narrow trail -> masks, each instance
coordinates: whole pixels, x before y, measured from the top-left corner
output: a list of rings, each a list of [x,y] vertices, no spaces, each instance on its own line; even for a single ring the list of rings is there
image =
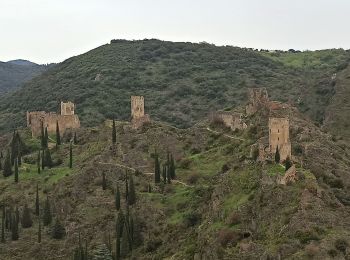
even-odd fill
[[[129,170],[133,172],[136,172],[136,169],[121,164],[115,163],[110,163],[98,162],[98,164],[114,166],[125,169]],[[181,184],[187,187],[194,187],[192,186],[187,184],[181,181],[177,180],[172,180],[173,183],[176,183]],[[145,175],[154,175],[154,172],[149,172],[147,173],[142,173]]]
[[[208,127],[207,126],[206,130],[213,133],[217,134],[221,134],[226,137],[232,139],[243,141],[245,140],[242,138],[233,136],[226,134],[213,130]]]

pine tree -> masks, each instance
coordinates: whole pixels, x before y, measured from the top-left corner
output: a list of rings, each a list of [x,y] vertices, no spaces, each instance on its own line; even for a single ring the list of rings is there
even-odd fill
[[[37,184],[36,188],[36,192],[35,207],[35,215],[39,216],[40,212],[40,206],[39,195],[39,191],[38,184]]]
[[[2,164],[2,160],[0,158],[0,170],[3,170]]]
[[[48,226],[52,221],[52,217],[50,203],[48,197],[47,198],[44,205],[43,212],[43,224],[44,226]]]
[[[119,187],[118,185],[115,193],[115,205],[117,210],[119,211],[120,209],[120,192]]]
[[[162,174],[164,184],[166,184],[167,180],[166,181],[167,177],[167,172],[166,165],[163,165]]]
[[[121,237],[123,230],[123,229],[125,218],[122,210],[121,209],[118,213],[117,217],[116,226],[116,232],[119,237]]]
[[[128,204],[131,205],[135,204],[136,200],[136,194],[134,184],[133,178],[134,177],[130,176],[129,184],[128,195]]]
[[[14,215],[13,217],[12,215],[11,226],[11,237],[12,241],[15,241],[19,239],[18,228],[18,220],[16,215]]]
[[[18,147],[18,153],[17,155],[18,157],[17,156],[18,164],[20,167],[22,165],[21,150],[19,144]]]
[[[70,143],[69,154],[69,168],[72,168],[73,164],[73,154],[72,147],[72,143]]]
[[[152,192],[152,188],[150,182],[148,185],[148,193],[151,193]]]
[[[65,236],[66,232],[64,227],[61,223],[57,217],[55,220],[55,222],[52,228],[51,233],[51,237],[55,239],[61,239]]]
[[[292,162],[289,157],[290,156],[288,156],[285,161],[285,171],[289,171],[287,170],[292,167]]]
[[[44,135],[45,143],[45,148],[48,148],[48,139],[49,141],[48,129],[49,128],[45,127],[45,137]]]
[[[120,260],[120,237],[118,233],[116,233],[116,251],[115,256],[116,260]]]
[[[61,145],[61,139],[59,125],[57,120],[56,122],[56,143],[57,147],[59,145]]]
[[[169,169],[166,171],[167,181],[167,183],[170,184],[171,182],[171,178],[172,180],[171,175],[171,173]]]
[[[41,122],[41,147],[42,149],[46,148],[45,141],[45,134],[43,122]]]
[[[40,150],[38,151],[37,162],[37,171],[39,175],[41,172],[41,164],[40,166],[41,159],[40,154]]]
[[[26,204],[23,210],[21,222],[23,228],[28,228],[32,227],[33,222],[32,221],[30,211],[27,205]]]
[[[115,121],[113,118],[112,133],[112,143],[115,144],[116,144],[117,139],[116,134],[116,126]]]
[[[45,151],[45,166],[46,166],[51,169],[53,165],[53,163],[50,151],[51,150],[47,149]]]
[[[129,191],[128,178],[128,174],[126,170],[125,177],[125,200],[128,201]]]
[[[38,243],[41,243],[41,220],[40,215],[39,213],[38,222]]]
[[[159,183],[160,181],[160,168],[159,157],[157,153],[157,151],[154,156],[155,156],[155,183]]]
[[[15,162],[14,170],[15,174],[14,173],[15,183],[18,183],[18,176],[19,172],[18,165],[18,159],[16,159]]]
[[[276,150],[275,157],[275,161],[278,165],[280,162],[280,155],[279,148],[277,145]]]
[[[77,136],[75,131],[74,134],[73,141],[74,145],[78,144],[78,141]]]
[[[1,232],[1,243],[5,243],[5,215],[6,215],[5,211],[5,207],[3,204],[2,217],[2,225],[1,229],[2,227]]]
[[[10,151],[8,150],[5,158],[4,167],[3,173],[4,177],[8,177],[8,176],[12,175],[12,168],[10,156]]]

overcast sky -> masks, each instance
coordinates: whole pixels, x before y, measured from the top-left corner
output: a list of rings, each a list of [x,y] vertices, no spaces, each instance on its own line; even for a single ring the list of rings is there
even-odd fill
[[[39,63],[59,62],[72,56],[80,54],[106,43],[115,38],[135,39],[156,38],[164,40],[200,42],[205,41],[213,44],[270,49],[287,49],[291,48],[303,50],[308,49],[341,48],[350,49],[350,0],[194,0],[0,0],[0,61],[6,61],[19,58],[26,59]]]

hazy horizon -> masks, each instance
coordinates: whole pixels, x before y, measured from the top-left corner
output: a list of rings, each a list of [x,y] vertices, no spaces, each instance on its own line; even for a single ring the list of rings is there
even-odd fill
[[[180,42],[206,42],[217,45],[227,45],[259,49],[282,50],[294,49],[299,50],[314,50],[339,48],[350,49],[350,35],[345,32],[350,21],[348,13],[350,9],[350,2],[344,0],[332,1],[326,0],[294,1],[292,5],[286,1],[270,0],[262,2],[257,0],[239,1],[219,0],[214,3],[208,0],[201,1],[195,0],[188,2],[181,0],[175,2],[156,0],[146,0],[142,1],[132,0],[127,2],[107,0],[48,1],[44,0],[0,0],[0,25],[2,29],[0,47],[0,61],[7,61],[17,59],[24,59],[41,64],[45,63],[60,62],[70,57],[75,56],[107,43],[112,39],[120,39],[135,40],[155,38],[162,40]]]

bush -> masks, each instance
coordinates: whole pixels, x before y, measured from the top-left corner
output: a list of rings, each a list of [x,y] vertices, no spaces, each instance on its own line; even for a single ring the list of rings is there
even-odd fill
[[[226,219],[226,224],[231,225],[236,225],[241,223],[241,217],[239,213],[235,211],[234,211],[232,212],[231,212],[229,216]]]
[[[335,241],[335,245],[336,249],[340,251],[345,254],[346,252],[346,250],[348,246],[348,242],[344,239],[338,239]]]
[[[190,159],[186,158],[183,159],[182,158],[178,164],[178,167],[182,169],[189,169],[190,165],[192,161]]]
[[[187,177],[187,181],[188,183],[194,185],[192,184],[196,184],[200,177],[201,176],[197,173],[192,173]]]
[[[55,222],[55,223],[52,228],[51,233],[51,237],[55,239],[61,239],[65,236],[66,232],[64,227],[57,218]]]
[[[153,252],[162,244],[162,240],[158,238],[150,238],[152,239],[148,239],[145,243],[145,248],[146,252]]]
[[[305,250],[305,251],[307,255],[308,256],[312,258],[313,257],[317,254],[320,250],[318,246],[313,244],[308,244],[310,245],[306,245]]]
[[[219,243],[224,247],[231,246],[236,246],[240,239],[240,234],[235,231],[234,231],[227,229],[223,229],[219,231],[218,234],[217,238]]]
[[[196,225],[200,222],[201,218],[200,214],[199,214],[195,212],[190,212],[184,215],[184,223],[186,227],[191,227]]]

